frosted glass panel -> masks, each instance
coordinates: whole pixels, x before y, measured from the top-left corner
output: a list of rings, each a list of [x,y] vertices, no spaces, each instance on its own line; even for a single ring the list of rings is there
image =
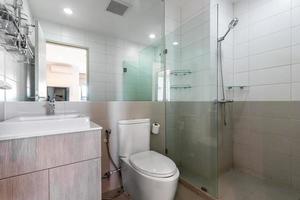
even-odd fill
[[[157,101],[157,100],[161,101],[163,100],[161,92],[158,87],[163,88],[164,81],[163,80],[164,76],[160,74],[163,72],[163,66],[161,56],[161,40],[160,43],[149,46],[143,49],[139,53],[139,58],[137,62],[131,61],[123,61],[123,84],[124,88],[123,92],[124,100],[131,101],[153,101],[151,100]]]
[[[215,103],[218,96],[218,89],[217,53],[217,17],[217,7],[205,9],[198,14],[179,26],[175,31],[168,34],[166,38],[166,47],[168,51],[166,58],[167,84],[170,86],[165,89],[169,91],[169,100],[166,105],[166,141],[167,155],[175,161],[180,171],[182,179],[192,185],[207,192],[211,195],[217,197],[218,190],[218,105]]]

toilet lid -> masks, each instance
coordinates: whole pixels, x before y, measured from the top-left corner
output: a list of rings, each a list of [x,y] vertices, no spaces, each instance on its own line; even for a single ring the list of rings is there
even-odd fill
[[[154,177],[159,177],[163,178],[172,176],[177,172],[177,168],[175,164],[172,160],[165,156],[156,152],[152,151],[147,151],[145,152],[137,153],[130,156],[129,161],[132,166],[137,170],[147,175]]]

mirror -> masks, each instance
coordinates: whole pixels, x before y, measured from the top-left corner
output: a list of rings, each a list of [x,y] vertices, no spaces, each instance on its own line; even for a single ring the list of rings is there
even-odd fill
[[[161,41],[164,34],[164,2],[159,0],[46,0],[0,0],[1,34],[0,41],[0,101],[42,101],[55,99],[57,101],[155,101],[163,99],[164,69],[162,52],[163,46]]]

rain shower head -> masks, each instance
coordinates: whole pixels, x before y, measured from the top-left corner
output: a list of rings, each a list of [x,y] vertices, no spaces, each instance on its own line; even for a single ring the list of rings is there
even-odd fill
[[[230,23],[229,23],[227,32],[222,37],[218,38],[218,42],[222,42],[226,37],[232,29],[234,29],[237,24],[238,24],[239,20],[238,18],[233,18]]]

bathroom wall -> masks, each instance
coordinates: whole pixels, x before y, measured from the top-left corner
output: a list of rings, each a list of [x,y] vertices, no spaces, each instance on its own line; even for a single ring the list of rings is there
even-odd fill
[[[299,132],[300,128],[300,103],[297,101],[286,102],[282,101],[264,101],[260,102],[254,101],[249,101],[245,102],[238,102],[234,103],[233,113],[234,121],[234,167],[242,171],[262,178],[266,178],[278,183],[284,183],[284,184],[295,188],[300,189],[300,147],[299,149],[300,136]]]
[[[244,90],[236,89],[234,94],[237,101],[287,101],[291,100],[295,101],[300,100],[300,75],[299,71],[300,67],[300,41],[299,37],[300,23],[300,7],[299,0],[239,0],[234,5],[234,15],[240,19],[239,24],[234,31],[235,54],[234,57],[235,84],[250,86]]]
[[[100,35],[102,34],[88,32],[65,26],[45,21],[41,21],[41,25],[47,40],[64,44],[68,44],[88,48],[89,50],[89,92],[90,100],[100,101],[123,100],[123,64],[125,61],[138,63],[139,59],[139,51],[146,47],[143,45],[110,36]],[[125,89],[130,90],[130,87]]]
[[[299,116],[300,112],[299,107],[300,75],[299,71],[300,67],[300,42],[299,38],[300,22],[300,0],[239,0],[234,5],[234,15],[240,19],[239,24],[234,31],[234,76],[235,84],[249,86],[242,90],[236,88],[234,91],[234,97],[237,102],[233,103],[232,123],[233,129],[234,167],[244,172],[291,186],[300,189],[300,166],[299,131],[300,123]]]
[[[112,129],[111,142],[111,150],[113,158],[116,162],[118,161],[117,146],[117,121],[127,119],[150,118],[154,122],[159,122],[161,125],[161,130],[159,135],[151,135],[151,149],[163,153],[165,148],[165,107],[164,103],[148,102],[56,102],[56,113],[66,113],[75,112],[90,116],[91,120],[103,127],[102,140],[102,174],[113,168],[107,156],[107,153],[104,141],[106,129]],[[45,114],[46,111],[44,102],[0,102],[0,121],[21,115]],[[114,174],[109,181],[105,179],[102,184],[103,188],[102,192],[106,192],[118,188],[120,185],[118,174]]]

